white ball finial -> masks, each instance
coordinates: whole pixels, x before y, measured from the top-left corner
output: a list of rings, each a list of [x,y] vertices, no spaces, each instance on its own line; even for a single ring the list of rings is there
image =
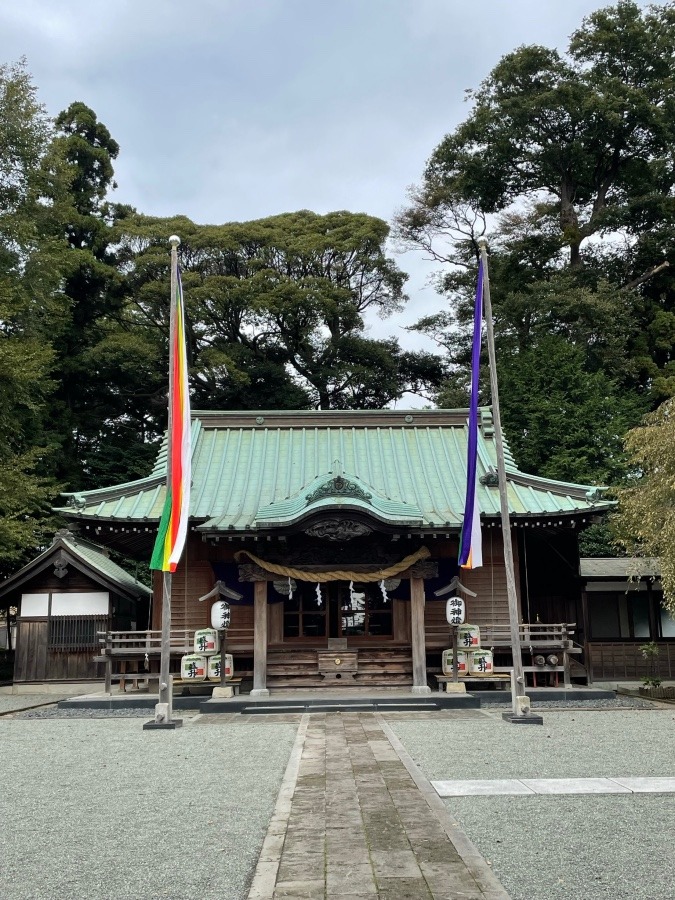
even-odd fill
[[[486,248],[485,249],[487,250],[488,245],[488,241],[486,237],[482,236],[478,238],[477,242],[480,249]]]
[[[172,235],[169,239],[169,243],[176,247],[180,244],[180,238],[176,235]]]

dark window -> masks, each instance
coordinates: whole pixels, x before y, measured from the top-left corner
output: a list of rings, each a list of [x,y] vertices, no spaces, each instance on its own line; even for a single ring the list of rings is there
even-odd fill
[[[650,639],[649,608],[649,599],[647,594],[642,592],[626,593],[589,592],[588,596],[591,636],[593,640]]]
[[[669,611],[661,605],[659,610],[660,614],[660,636],[664,638],[675,638],[675,616]]]
[[[109,627],[109,621],[107,617],[100,618],[73,616],[57,616],[49,619],[48,647],[52,650],[61,650],[72,651],[99,648],[99,632],[105,632]]]
[[[305,582],[299,582],[292,597],[287,597],[284,601],[284,638],[322,638],[326,636],[326,610],[327,594],[324,586],[321,586],[321,596],[317,596],[316,585]]]

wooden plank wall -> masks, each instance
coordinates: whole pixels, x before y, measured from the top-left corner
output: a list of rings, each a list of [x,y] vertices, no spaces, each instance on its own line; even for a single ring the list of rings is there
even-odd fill
[[[476,598],[464,594],[466,605],[466,622],[480,626],[491,624],[509,624],[508,603],[501,531],[496,528],[483,528],[483,566],[477,569],[461,571],[461,581],[466,587],[477,594]],[[425,627],[427,648],[447,647],[449,631],[445,615],[445,597],[442,601],[427,598],[425,609]],[[520,586],[518,548],[515,539],[513,545],[514,563],[518,601],[520,607]]]
[[[46,570],[38,574],[21,587],[21,593],[30,593],[34,592],[43,593],[66,593],[96,591],[101,591],[105,590],[100,583],[90,578],[82,572],[75,569],[73,565],[68,565],[68,572],[62,579],[53,574],[53,570]]]
[[[73,652],[50,651],[47,647],[48,639],[48,619],[28,619],[18,621],[14,676],[14,682],[86,680],[95,680],[102,676],[102,670],[93,660],[96,651],[92,649]]]
[[[639,680],[650,674],[650,665],[639,650],[644,641],[634,642],[594,642],[586,644],[587,657],[586,662],[587,668],[591,668],[593,680],[613,679],[622,679]],[[659,648],[658,665],[658,673],[661,678],[669,679],[675,677],[675,644],[667,642],[657,642]]]
[[[238,605],[231,605],[231,625],[228,631],[227,641],[228,647],[236,651],[252,651],[254,634],[254,606]],[[282,609],[282,604],[268,605],[268,643],[272,643],[274,638],[283,627],[277,618],[275,622],[275,613],[277,617]]]
[[[213,570],[207,561],[193,561],[187,565],[181,564],[171,578],[171,629],[200,629],[210,625],[210,616],[211,602],[205,601],[200,603],[198,598],[209,592],[213,588],[214,582]],[[152,628],[159,631],[162,626],[163,573],[155,571],[153,575]]]

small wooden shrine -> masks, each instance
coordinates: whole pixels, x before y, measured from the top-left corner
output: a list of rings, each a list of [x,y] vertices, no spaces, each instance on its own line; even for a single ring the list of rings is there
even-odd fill
[[[193,631],[209,624],[210,604],[198,602],[219,580],[242,597],[233,603],[226,650],[234,656],[236,675],[252,676],[254,692],[293,686],[410,686],[415,693],[428,691],[428,673],[441,671],[441,652],[449,646],[444,598],[433,595],[455,576],[466,479],[467,410],[193,412],[192,425],[192,481],[189,534],[185,552],[172,581],[172,628]],[[578,533],[611,506],[596,488],[539,478],[519,471],[507,449],[506,468],[523,635],[529,622],[581,623]],[[166,444],[148,478],[108,488],[68,495],[68,505],[58,512],[77,522],[84,535],[137,558],[149,560],[165,495]],[[481,626],[481,632],[506,634],[508,616],[494,434],[490,408],[482,408],[478,446],[478,490],[483,546],[484,567],[461,573],[461,582],[477,596],[467,598],[467,620]],[[161,619],[161,579],[155,579],[151,627],[159,630]],[[494,640],[497,659],[508,664],[508,648]]]
[[[63,528],[56,535],[50,547],[0,585],[0,607],[17,609],[14,678],[16,684],[34,682],[72,682],[98,680],[102,672],[93,659],[99,647],[99,635],[111,629],[134,629],[147,627],[151,591],[110,559],[106,548],[77,536]]]

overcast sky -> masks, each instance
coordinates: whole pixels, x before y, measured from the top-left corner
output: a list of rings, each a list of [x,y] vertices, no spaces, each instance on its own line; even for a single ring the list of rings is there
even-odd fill
[[[298,209],[363,211],[388,220],[405,201],[406,187],[419,179],[426,159],[445,134],[468,114],[463,91],[477,86],[502,55],[522,44],[537,43],[564,49],[569,35],[592,10],[609,4],[594,0],[225,0],[5,0],[0,3],[0,61],[11,62],[25,55],[45,106],[53,116],[77,99],[88,104],[122,147],[116,164],[117,198],[150,215],[184,214],[199,223],[245,220]],[[424,284],[432,267],[413,252],[399,257],[399,265],[410,274],[407,312],[376,327],[377,333],[396,334],[406,347],[422,346],[419,339],[402,332],[402,326],[439,307],[443,300]]]

